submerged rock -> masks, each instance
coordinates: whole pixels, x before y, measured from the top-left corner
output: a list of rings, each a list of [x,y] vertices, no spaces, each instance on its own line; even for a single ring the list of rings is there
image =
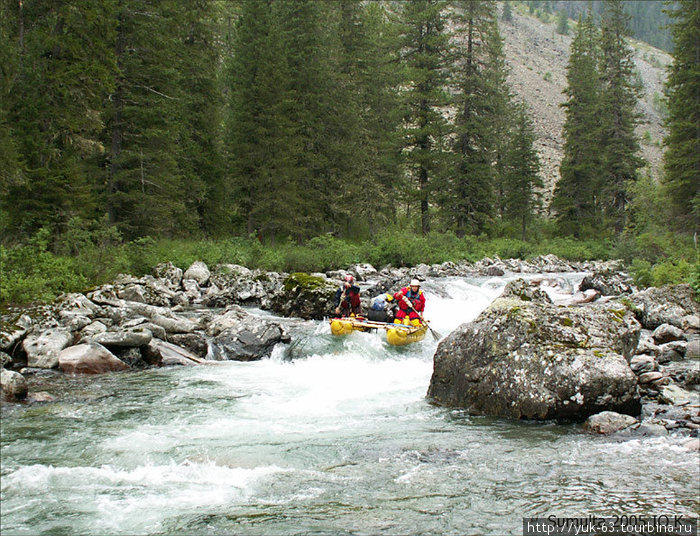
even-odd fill
[[[637,423],[637,419],[631,416],[609,411],[605,411],[591,416],[586,420],[583,426],[585,430],[595,433],[602,434],[611,434],[624,429]]]
[[[473,322],[461,326],[441,342],[434,357],[434,369],[427,396],[438,405],[464,408],[476,414],[532,419],[560,419],[583,420],[589,416],[607,410],[638,416],[641,406],[636,377],[628,365],[639,340],[640,325],[623,305],[616,303],[584,307],[564,307],[542,302],[522,300],[507,290],[504,297],[498,299]]]

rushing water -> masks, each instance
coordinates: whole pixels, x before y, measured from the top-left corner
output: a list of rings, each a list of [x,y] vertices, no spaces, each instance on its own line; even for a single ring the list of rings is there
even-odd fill
[[[521,517],[653,514],[698,515],[698,454],[685,451],[677,437],[623,440],[585,435],[579,426],[520,422],[466,416],[461,412],[430,406],[425,399],[436,344],[429,336],[421,343],[402,348],[387,347],[380,334],[357,333],[344,338],[331,338],[326,322],[291,322],[295,344],[278,348],[271,359],[247,363],[227,362],[211,366],[161,369],[86,377],[55,376],[44,388],[61,396],[58,403],[2,406],[1,534],[424,534],[521,534]],[[425,287],[428,299],[426,315],[443,335],[465,321],[472,320],[500,293],[506,278],[474,280],[446,279]],[[579,276],[559,276],[549,292],[562,299]]]

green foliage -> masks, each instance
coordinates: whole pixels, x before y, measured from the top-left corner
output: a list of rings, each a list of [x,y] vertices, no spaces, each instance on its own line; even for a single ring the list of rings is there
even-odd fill
[[[697,277],[698,270],[696,262],[694,267],[685,260],[675,261],[666,261],[654,264],[642,259],[635,259],[630,266],[630,270],[636,285],[641,288],[648,287],[659,287],[670,284],[689,283],[694,284],[692,277]]]
[[[700,50],[700,3],[693,0],[683,0],[675,3],[675,9],[668,11],[674,20],[672,27],[674,43],[673,62],[670,68],[666,84],[668,99],[668,116],[667,120],[668,134],[664,141],[667,149],[664,155],[664,188],[668,196],[672,210],[672,221],[678,229],[690,233],[697,232],[700,227],[700,163],[697,158],[700,153],[700,104],[700,67],[697,60]]]
[[[77,272],[75,263],[73,258],[54,255],[48,251],[50,232],[48,228],[41,228],[32,238],[27,245],[8,249],[0,244],[0,263],[2,274],[0,281],[0,303],[25,303],[38,300],[47,301],[53,300],[60,292],[72,292],[84,290],[88,284],[87,279]]]

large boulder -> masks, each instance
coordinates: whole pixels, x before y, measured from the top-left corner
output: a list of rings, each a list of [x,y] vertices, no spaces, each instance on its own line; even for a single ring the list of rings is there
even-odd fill
[[[115,356],[103,346],[97,343],[93,343],[80,344],[66,348],[60,352],[58,359],[58,365],[61,371],[67,374],[100,374],[115,371],[125,370],[130,367]]]
[[[631,295],[628,298],[634,307],[639,320],[645,328],[653,330],[663,324],[669,324],[683,329],[683,319],[688,316],[698,316],[700,312],[700,305],[695,299],[695,292],[688,284],[665,286],[661,288],[653,287]]]
[[[282,289],[272,302],[272,310],[285,316],[293,316],[308,319],[322,319],[332,314],[334,309],[335,296],[337,288],[334,283],[322,277],[303,273],[292,273],[286,278]]]
[[[8,353],[27,335],[33,324],[32,320],[28,315],[22,314],[14,318],[8,319],[3,318],[0,324],[0,350]]]
[[[209,269],[205,263],[201,261],[196,261],[190,265],[183,275],[183,280],[189,279],[196,281],[199,285],[201,287],[207,286],[211,275],[211,273]]]
[[[557,306],[549,303],[522,300],[511,295],[497,300],[473,322],[461,326],[440,343],[434,357],[434,369],[427,396],[437,404],[468,409],[471,413],[515,418],[583,420],[591,415],[607,410],[632,415],[638,415],[641,408],[636,377],[628,365],[639,340],[640,328],[632,313],[619,303],[580,307]]]
[[[0,372],[0,389],[3,400],[10,401],[20,401],[27,398],[28,388],[26,378],[17,372],[3,369]]]
[[[37,368],[45,368],[49,369],[58,367],[59,361],[59,353],[65,348],[73,343],[74,337],[72,333],[66,329],[56,328],[46,330],[28,334],[23,343],[23,347],[27,357],[27,363],[28,367]]]
[[[290,337],[281,325],[276,322],[267,321],[252,315],[247,315],[219,332],[210,345],[212,357],[217,360],[231,360],[246,361],[257,360],[270,355],[275,345],[281,342],[286,343],[290,341]]]

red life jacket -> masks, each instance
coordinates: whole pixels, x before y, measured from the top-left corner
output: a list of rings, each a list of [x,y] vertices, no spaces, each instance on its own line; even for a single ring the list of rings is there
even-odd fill
[[[425,305],[425,298],[422,290],[418,290],[417,294],[413,294],[410,289],[410,287],[404,287],[394,295],[401,310],[408,312],[412,311],[411,307],[407,304],[406,304],[402,298],[403,295],[410,301],[417,312],[423,312]]]

